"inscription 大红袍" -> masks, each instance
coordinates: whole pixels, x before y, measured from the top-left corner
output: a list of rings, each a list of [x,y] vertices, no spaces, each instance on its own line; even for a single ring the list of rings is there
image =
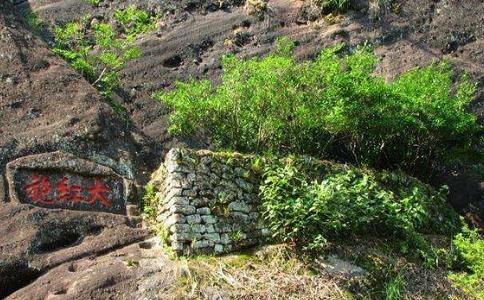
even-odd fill
[[[47,153],[27,156],[17,159],[7,164],[7,179],[9,187],[9,196],[12,201],[48,208],[55,208],[88,211],[99,211],[120,214],[126,214],[126,206],[131,190],[128,181],[106,166],[87,160],[79,158],[67,153],[59,152]]]
[[[91,185],[86,187],[76,184],[70,184],[71,177],[64,176],[57,184],[53,185],[47,176],[35,173],[30,176],[30,181],[23,188],[32,202],[44,204],[48,205],[56,202],[61,203],[85,203],[90,205],[95,204],[97,200],[103,207],[111,207],[112,205],[108,198],[105,194],[109,195],[111,191],[102,180],[97,177],[94,178],[94,183]],[[83,197],[82,193],[83,189],[87,189],[88,195]]]
[[[21,202],[48,208],[66,208],[80,210],[94,210],[121,213],[124,209],[124,193],[123,182],[119,178],[111,177],[92,176],[81,174],[58,172],[53,171],[49,172],[40,170],[18,170],[15,177],[15,186]]]

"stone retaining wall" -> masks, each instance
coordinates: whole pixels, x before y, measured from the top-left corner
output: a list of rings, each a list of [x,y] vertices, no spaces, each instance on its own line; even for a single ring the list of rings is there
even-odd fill
[[[269,231],[264,227],[260,213],[260,201],[258,195],[259,176],[252,170],[253,160],[252,156],[229,153],[216,153],[204,150],[197,151],[188,149],[171,149],[165,159],[165,163],[154,175],[152,183],[158,192],[160,213],[157,220],[163,223],[167,231],[169,243],[174,251],[178,254],[188,254],[207,253],[220,254],[229,252],[266,241]]]

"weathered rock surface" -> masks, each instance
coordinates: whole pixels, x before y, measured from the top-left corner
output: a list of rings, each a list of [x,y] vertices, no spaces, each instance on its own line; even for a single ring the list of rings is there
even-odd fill
[[[99,199],[106,198],[116,213],[125,214],[127,200],[124,181],[136,181],[138,149],[131,130],[100,97],[95,89],[61,59],[52,53],[44,42],[33,35],[22,21],[9,1],[1,1],[0,6],[0,298],[28,284],[42,274],[55,267],[85,257],[99,255],[149,237],[148,231],[139,227],[135,219],[129,219],[125,216],[98,212],[72,211],[73,206],[68,210],[40,208],[21,204],[30,198],[50,203],[53,196],[63,200],[62,187],[87,186],[96,185],[95,176],[116,193],[120,194],[125,203],[117,205],[107,192],[107,188],[102,188],[97,200],[89,199],[87,192],[80,190],[76,196],[102,208]],[[50,183],[52,192],[47,190],[45,183],[41,188],[28,190],[29,177],[35,176],[59,180]],[[66,175],[71,176],[71,182],[65,185],[58,185]],[[69,192],[69,199],[76,198],[74,189]],[[51,173],[56,170],[66,170],[69,174]],[[66,154],[59,155],[51,153],[59,150]],[[35,154],[42,154],[35,159],[29,159]],[[32,197],[43,192],[42,197]],[[11,172],[7,175],[7,163]],[[41,172],[36,175],[27,172]],[[55,207],[51,203],[46,207]]]
[[[140,297],[133,290],[135,283],[150,274],[149,269],[134,272],[106,253],[148,237],[148,232],[124,216],[94,211],[90,212],[42,208],[20,204],[9,190],[9,181],[6,174],[8,163],[28,156],[59,151],[110,169],[120,178],[142,184],[161,161],[164,150],[179,142],[166,134],[168,109],[152,99],[151,94],[159,89],[172,87],[174,81],[191,77],[218,80],[221,55],[231,53],[250,57],[268,54],[277,36],[285,35],[297,40],[296,54],[300,59],[311,58],[322,48],[344,40],[352,47],[366,40],[376,45],[375,50],[380,59],[378,72],[390,78],[407,69],[442,58],[448,59],[460,70],[467,70],[479,84],[479,91],[472,109],[482,120],[484,113],[482,85],[484,64],[482,16],[484,12],[484,2],[477,0],[463,1],[441,0],[387,1],[397,3],[391,6],[369,4],[383,1],[358,1],[358,8],[335,22],[323,20],[320,10],[307,5],[307,1],[271,0],[264,17],[249,15],[242,0],[154,0],[102,1],[98,8],[83,0],[15,0],[0,2],[0,298],[46,275],[14,294],[15,298],[50,298],[83,299],[116,297],[114,290],[125,292],[129,299]],[[145,35],[137,42],[143,53],[142,57],[128,63],[121,72],[122,88],[118,95],[132,118],[130,124],[117,115],[90,84],[47,48],[52,36],[45,32],[43,41],[30,31],[19,13],[34,12],[52,29],[54,25],[76,20],[88,14],[93,18],[110,20],[115,8],[122,8],[133,3],[162,15],[159,29]],[[482,178],[467,179],[453,172],[441,179],[450,185],[454,205],[465,208],[470,200],[484,209]],[[210,211],[199,206],[190,219],[190,224],[210,223]],[[206,146],[210,144],[203,132],[183,142],[193,146]],[[76,174],[69,185],[78,185],[83,179]],[[96,270],[92,282],[85,281],[90,269]],[[81,267],[79,272],[68,271],[78,262]],[[65,174],[56,173],[55,182],[62,180]],[[89,175],[85,182],[87,186],[95,182]],[[205,231],[212,234],[212,228],[206,225]],[[105,255],[92,260],[86,258]],[[84,200],[89,195],[82,191]],[[219,243],[225,243],[222,235]]]
[[[167,258],[162,249],[156,245],[156,241],[152,240],[134,244],[98,257],[86,257],[71,263],[64,264],[52,269],[29,286],[10,295],[6,299],[100,299],[159,299],[163,297],[160,291],[166,290],[175,284],[180,272],[178,266]]]
[[[139,228],[126,217],[112,214],[93,212],[82,212],[66,210],[38,208],[11,203],[0,206],[0,297],[5,296],[29,283],[50,269],[68,262],[109,252],[126,245],[145,239],[149,236],[148,230]]]
[[[221,56],[230,53],[249,57],[266,55],[273,46],[276,37],[284,35],[297,41],[296,55],[301,59],[313,58],[322,48],[342,41],[353,47],[366,41],[375,46],[375,52],[381,60],[376,71],[390,80],[402,72],[416,66],[421,66],[443,58],[449,60],[457,70],[469,72],[473,80],[478,81],[478,91],[472,110],[484,121],[483,83],[484,57],[482,49],[484,33],[482,18],[484,11],[484,3],[478,0],[462,1],[443,0],[383,1],[356,0],[355,9],[340,18],[323,17],[323,12],[308,1],[270,0],[262,19],[260,14],[249,15],[243,0],[156,0],[102,1],[100,6],[94,7],[85,1],[75,0],[29,0],[18,6],[35,12],[51,26],[69,21],[77,20],[88,14],[97,19],[110,20],[115,9],[134,4],[142,8],[158,13],[162,16],[158,29],[145,35],[137,42],[143,53],[141,57],[128,63],[121,72],[122,90],[119,94],[129,111],[134,124],[155,142],[148,146],[156,159],[148,161],[152,170],[159,164],[160,153],[172,147],[178,141],[166,135],[168,108],[151,98],[152,93],[164,88],[171,88],[176,80],[185,80],[191,77],[219,81]],[[446,171],[435,184],[449,184],[452,204],[460,208],[468,207],[470,202],[481,209],[484,220],[483,179],[469,176],[465,170],[459,168]],[[193,147],[206,148],[210,140],[202,132],[183,141]]]

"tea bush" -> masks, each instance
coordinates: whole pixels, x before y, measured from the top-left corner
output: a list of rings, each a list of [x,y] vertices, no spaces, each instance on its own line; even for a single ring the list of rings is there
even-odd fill
[[[453,73],[447,62],[435,63],[423,68],[413,69],[401,75],[392,82],[387,82],[381,77],[373,75],[377,59],[368,46],[362,46],[346,55],[340,55],[344,48],[342,44],[325,49],[314,61],[297,62],[291,55],[294,44],[283,38],[274,52],[264,58],[241,59],[231,55],[224,57],[222,83],[215,86],[207,81],[177,82],[175,90],[156,93],[155,97],[172,108],[169,131],[176,135],[189,135],[201,127],[210,132],[216,146],[246,152],[298,153],[347,160],[380,168],[401,168],[414,173],[426,173],[429,169],[450,159],[471,157],[483,128],[476,122],[476,117],[466,110],[475,92],[475,86],[466,75],[459,77],[454,87],[452,81]]]
[[[425,241],[421,235],[425,233],[449,233],[456,229],[458,222],[456,214],[445,204],[446,187],[436,191],[431,187],[401,173],[379,172],[351,167],[330,168],[317,177],[312,176],[305,172],[305,160],[291,158],[277,163],[266,164],[263,177],[264,181],[260,188],[264,218],[275,236],[293,242],[307,249],[318,248],[328,240],[342,239],[353,235],[368,236],[391,236],[404,241],[411,241],[414,252],[425,258],[427,250]]]
[[[96,69],[89,53],[90,53],[92,47],[85,38],[82,24],[71,22],[73,23],[68,23],[63,26],[54,27],[55,43],[53,51],[64,58],[79,72],[90,81],[94,80]]]
[[[454,239],[453,243],[464,265],[468,268],[468,272],[455,273],[451,273],[449,277],[457,287],[461,289],[470,297],[474,299],[484,299],[484,240],[479,235],[477,229],[472,230],[465,224],[461,232]]]

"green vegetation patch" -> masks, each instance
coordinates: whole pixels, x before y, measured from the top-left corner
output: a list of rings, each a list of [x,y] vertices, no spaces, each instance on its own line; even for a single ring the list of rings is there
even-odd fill
[[[314,156],[345,160],[380,168],[399,168],[414,174],[425,173],[439,165],[458,158],[465,159],[474,155],[482,130],[474,115],[467,110],[475,92],[475,86],[466,75],[461,76],[453,86],[453,73],[448,63],[438,63],[408,71],[391,82],[373,74],[377,59],[368,46],[361,46],[345,55],[341,54],[345,48],[342,44],[325,49],[314,61],[297,62],[290,54],[295,44],[282,38],[273,53],[264,58],[241,59],[231,55],[224,57],[222,83],[215,86],[207,80],[198,81],[178,82],[175,90],[156,93],[154,97],[172,108],[169,132],[175,135],[190,135],[201,127],[210,133],[216,146],[247,153],[258,152],[309,154]]]
[[[462,272],[451,272],[449,277],[454,284],[468,295],[471,299],[484,299],[484,240],[478,233],[477,229],[472,230],[465,224],[461,232],[454,239],[453,243],[457,251],[458,259],[465,268]]]
[[[457,231],[458,225],[457,215],[445,202],[447,191],[445,187],[438,191],[418,180],[397,172],[379,172],[336,164],[319,174],[307,172],[308,168],[307,159],[289,157],[276,163],[266,164],[263,177],[264,181],[260,187],[264,219],[276,238],[295,243],[305,250],[318,250],[324,248],[328,241],[342,240],[356,236],[389,236],[401,241],[401,253],[406,254],[418,254],[431,265],[435,263],[437,258],[422,235],[426,233],[447,234]]]
[[[46,28],[46,24],[33,12],[29,11],[24,14],[24,18],[28,26],[33,33],[38,35],[42,33]]]
[[[482,276],[479,264],[482,242],[476,232],[465,230],[457,236],[451,248],[451,239],[460,229],[458,216],[445,202],[447,191],[446,187],[437,190],[401,172],[378,171],[314,159],[308,156],[290,156],[283,158],[250,155],[247,162],[256,176],[261,176],[260,193],[262,217],[273,234],[273,241],[286,243],[282,246],[291,251],[279,253],[276,262],[270,257],[261,258],[252,254],[231,255],[218,258],[202,256],[177,259],[187,263],[187,270],[170,292],[180,297],[203,297],[210,291],[222,291],[234,297],[263,297],[275,292],[269,288],[275,284],[277,292],[281,298],[314,293],[323,286],[331,286],[334,293],[331,297],[375,299],[438,298],[463,295],[460,290],[479,299]],[[334,254],[363,268],[364,274],[356,280],[337,281],[338,277],[324,273],[318,263],[324,256]],[[143,203],[144,211],[148,219],[154,222],[159,199],[153,185],[147,185]],[[221,218],[225,215],[226,203],[222,195],[210,209]],[[168,230],[158,223],[154,228],[163,241],[168,241]],[[164,169],[160,168],[153,176],[154,180],[162,181]],[[236,231],[230,234],[230,240],[238,241],[242,235]],[[212,155],[234,158],[239,154],[215,153]],[[289,280],[297,280],[302,284],[292,289]],[[457,288],[453,287],[447,276],[449,271],[453,272],[449,277]],[[435,289],[429,290],[426,284],[436,285]]]
[[[323,12],[330,13],[343,13],[350,9],[354,4],[354,0],[316,0],[315,3],[323,9]]]
[[[446,203],[447,187],[443,186],[438,190],[400,172],[379,171],[326,162],[322,163],[311,158],[291,156],[283,159],[264,160],[261,166],[264,182],[259,186],[264,220],[273,234],[274,240],[285,241],[313,257],[343,245],[351,249],[362,243],[367,248],[387,253],[376,257],[365,255],[356,251],[351,257],[369,272],[367,279],[361,286],[362,290],[356,294],[388,299],[404,299],[412,289],[412,285],[418,282],[417,278],[424,275],[444,285],[446,290],[438,293],[464,294],[471,299],[482,299],[484,282],[484,241],[476,229],[471,230],[465,225],[461,230],[457,213]],[[446,280],[447,272],[452,283],[460,290],[453,290]],[[386,255],[385,262],[379,261]],[[426,291],[421,287],[419,293]],[[451,244],[451,236],[455,236]]]
[[[157,216],[159,198],[158,198],[156,189],[152,183],[148,183],[145,187],[144,190],[144,194],[141,200],[141,204],[140,205],[142,209],[145,219],[147,219],[154,222]]]
[[[119,87],[119,72],[127,62],[141,56],[141,50],[133,44],[138,35],[155,28],[157,17],[137,8],[130,6],[124,10],[117,10],[114,17],[124,27],[121,32],[116,31],[112,24],[99,22],[89,24],[90,16],[85,17],[79,22],[72,22],[54,28],[55,41],[53,51],[65,59],[92,84],[98,89],[100,93],[111,105],[115,110],[127,120],[127,113],[122,104],[113,99],[113,94]]]
[[[134,38],[138,35],[154,29],[156,28],[156,23],[159,17],[155,15],[150,15],[147,11],[137,9],[135,6],[130,6],[123,10],[116,10],[114,14],[114,18],[122,25],[123,29],[123,33],[126,34],[128,39]]]
[[[454,284],[468,294],[481,296],[482,271],[481,262],[473,253],[482,253],[482,240],[478,235],[465,230],[455,238],[453,251],[448,246],[434,247],[428,236],[437,235],[451,237],[460,230],[457,215],[446,203],[447,187],[436,189],[402,172],[424,176],[454,161],[480,162],[483,151],[477,151],[483,128],[469,109],[476,87],[465,74],[456,76],[447,62],[438,62],[403,73],[390,83],[374,73],[377,59],[367,44],[350,50],[341,44],[323,50],[315,60],[299,62],[291,55],[295,43],[281,38],[274,51],[266,57],[247,59],[230,56],[224,56],[222,82],[216,85],[206,80],[177,83],[175,90],[158,92],[153,96],[172,108],[169,132],[179,136],[188,136],[203,128],[210,133],[216,147],[248,153],[267,153],[272,158],[254,157],[251,168],[263,177],[260,192],[264,219],[277,240],[285,241],[306,253],[318,253],[328,245],[361,238],[386,239],[395,252],[429,270],[452,268],[456,261],[467,268],[449,275]],[[392,299],[404,298],[408,277],[401,267],[386,271],[384,265],[381,273],[373,270],[376,297]],[[330,163],[316,163],[302,154],[355,163],[356,167]],[[288,157],[284,159],[273,158],[273,154]]]

